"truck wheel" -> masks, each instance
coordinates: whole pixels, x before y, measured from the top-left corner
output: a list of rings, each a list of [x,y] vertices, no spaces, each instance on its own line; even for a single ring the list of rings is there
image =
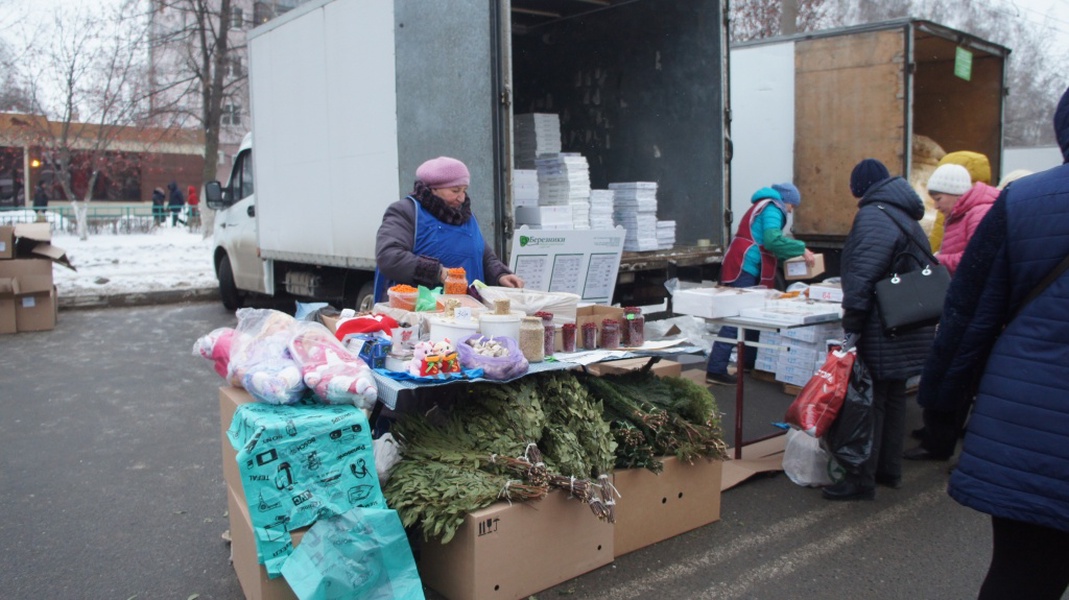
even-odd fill
[[[374,282],[365,282],[360,288],[357,295],[355,306],[357,312],[369,312],[372,310],[374,303]]]
[[[234,311],[243,306],[244,302],[243,298],[237,289],[235,284],[231,266],[228,258],[224,257],[221,261],[218,269],[219,289],[221,301],[227,310]]]

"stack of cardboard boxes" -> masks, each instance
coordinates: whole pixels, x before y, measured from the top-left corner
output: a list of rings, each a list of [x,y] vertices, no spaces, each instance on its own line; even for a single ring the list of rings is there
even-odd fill
[[[49,223],[31,223],[33,224],[0,225],[0,334],[50,330],[55,327],[57,318],[56,290],[53,282],[52,265],[58,263],[73,269],[63,250],[51,245],[51,229]]]

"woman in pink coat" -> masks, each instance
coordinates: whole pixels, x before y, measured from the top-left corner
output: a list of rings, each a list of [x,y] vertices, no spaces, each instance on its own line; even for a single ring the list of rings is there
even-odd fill
[[[969,241],[981,221],[997,198],[999,193],[999,189],[982,182],[972,183],[969,173],[964,167],[956,164],[944,164],[934,171],[928,182],[928,191],[934,202],[937,210],[945,216],[945,232],[941,247],[937,255],[941,264],[945,266],[949,272],[953,276]]]

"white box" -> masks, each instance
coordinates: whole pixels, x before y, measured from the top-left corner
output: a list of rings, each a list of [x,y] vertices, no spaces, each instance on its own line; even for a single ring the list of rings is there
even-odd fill
[[[783,337],[792,340],[800,341],[815,344],[819,341],[822,345],[825,340],[835,338],[843,339],[843,332],[841,326],[837,323],[824,323],[811,326],[792,328],[784,330],[782,332]]]
[[[813,300],[838,303],[842,303],[843,295],[841,284],[835,283],[827,283],[823,282],[810,285],[809,290],[809,298]]]
[[[672,298],[673,313],[691,315],[711,319],[735,316],[739,315],[741,310],[745,308],[762,306],[766,301],[768,290],[763,288],[743,288],[715,287],[713,288],[693,288],[676,291]]]
[[[571,225],[573,220],[572,210],[570,206],[566,205],[561,205],[557,206],[517,206],[515,209],[516,223],[521,224],[538,224],[542,225],[551,224],[564,224]]]
[[[760,306],[743,308],[739,312],[740,316],[759,320],[774,325],[794,326],[836,321],[840,320],[842,312],[841,308],[831,303],[806,302],[805,300],[789,299],[791,300],[775,300],[764,302]]]

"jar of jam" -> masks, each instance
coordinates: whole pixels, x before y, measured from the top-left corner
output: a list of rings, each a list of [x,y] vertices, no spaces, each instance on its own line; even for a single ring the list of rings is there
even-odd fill
[[[581,347],[585,350],[592,350],[597,349],[597,327],[595,323],[583,323],[581,330]]]
[[[644,318],[640,307],[625,307],[625,320],[624,325],[621,329],[621,337],[626,340],[624,345],[628,347],[636,347],[644,345]]]
[[[618,321],[614,319],[606,319],[602,321],[601,338],[601,348],[614,349],[620,347],[620,325]]]
[[[566,323],[562,325],[562,351],[566,353],[576,352],[576,340],[577,326],[573,323]]]

